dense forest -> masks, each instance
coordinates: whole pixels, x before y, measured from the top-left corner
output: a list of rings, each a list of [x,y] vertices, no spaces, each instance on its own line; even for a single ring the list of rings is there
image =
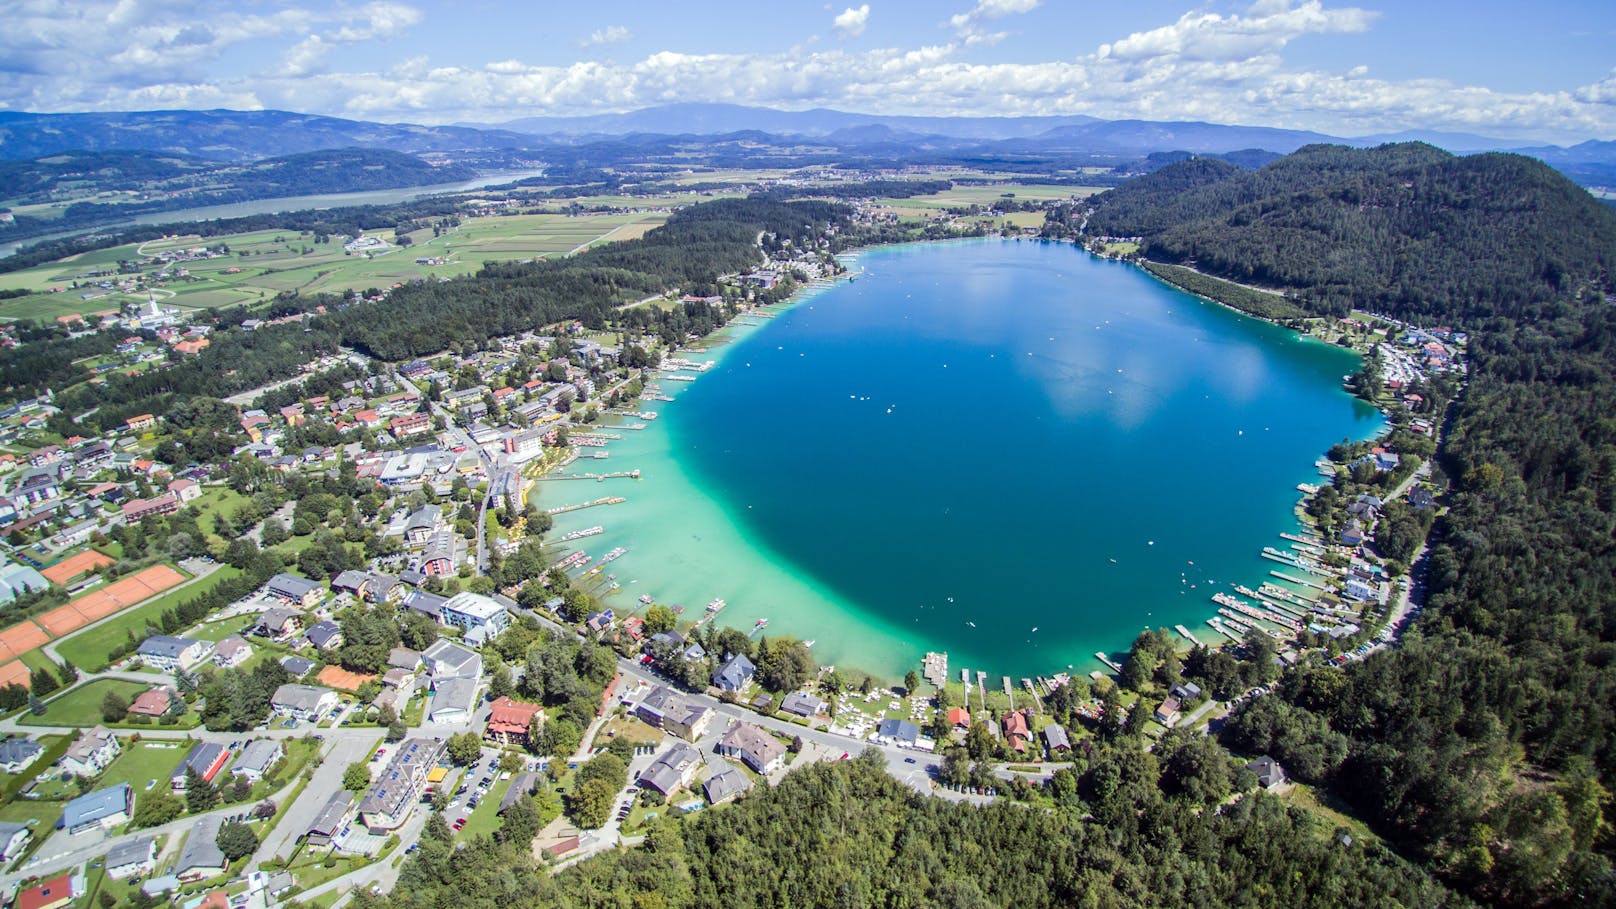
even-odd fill
[[[1343,315],[1350,307],[1401,314],[1420,320],[1476,321],[1499,315],[1520,320],[1536,305],[1566,300],[1605,284],[1616,265],[1616,223],[1611,209],[1538,160],[1503,153],[1456,157],[1425,144],[1402,144],[1364,150],[1312,145],[1253,172],[1211,159],[1195,159],[1166,167],[1100,196],[1087,224],[1091,236],[1142,237],[1144,258],[1185,265],[1232,280],[1292,291],[1315,311]]]
[[[428,833],[382,905],[389,909],[535,909],[539,907],[836,907],[1107,907],[1441,907],[1468,904],[1378,845],[1357,844],[1304,811],[1288,810],[1273,797],[1251,795],[1219,811],[1203,810],[1166,790],[1155,757],[1131,747],[1098,754],[1086,767],[1071,810],[1045,812],[1010,804],[978,808],[917,794],[895,781],[876,755],[796,770],[775,787],[755,790],[735,806],[653,826],[643,847],[598,856],[551,878],[535,866],[521,837],[480,839],[473,848],[458,850]],[[1107,813],[1108,823],[1086,823],[1081,809]]]
[[[1427,146],[1407,145],[1361,151],[1313,146],[1253,173],[1201,159],[1174,165],[1095,199],[1088,230],[1097,235],[1144,237],[1145,256],[1195,264],[1201,271],[1284,290],[1314,312],[1339,313],[1350,304],[1431,325],[1446,323],[1470,330],[1471,381],[1451,416],[1438,462],[1454,481],[1451,510],[1437,522],[1426,570],[1429,609],[1398,648],[1375,655],[1344,673],[1303,667],[1286,673],[1278,697],[1230,723],[1231,744],[1309,756],[1310,777],[1327,784],[1380,830],[1480,897],[1509,905],[1606,904],[1612,899],[1610,816],[1616,769],[1616,320],[1609,303],[1616,252],[1616,214],[1537,161],[1505,155],[1454,158]]]

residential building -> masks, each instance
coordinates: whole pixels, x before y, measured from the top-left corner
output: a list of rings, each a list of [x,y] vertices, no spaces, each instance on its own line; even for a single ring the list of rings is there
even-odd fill
[[[1169,696],[1156,709],[1154,713],[1154,719],[1163,725],[1170,727],[1176,723],[1180,715],[1180,702],[1177,698]]]
[[[304,837],[311,846],[341,846],[341,834],[354,817],[358,806],[353,797],[358,793],[350,793],[345,789],[330,797],[304,833]]]
[[[542,705],[514,700],[507,695],[492,701],[490,714],[485,735],[494,741],[504,745],[525,744],[535,723],[543,724]]]
[[[723,804],[736,798],[752,787],[751,781],[739,770],[731,766],[724,769],[707,780],[703,785],[703,793],[710,804],[716,805]]]
[[[157,686],[143,692],[135,697],[129,708],[129,714],[157,718],[167,715],[173,707],[176,699],[175,693],[168,686]]]
[[[128,822],[132,814],[134,805],[134,791],[128,783],[121,783],[114,786],[94,791],[67,802],[57,826],[74,835],[97,828],[109,830]]]
[[[185,756],[171,773],[170,780],[171,789],[177,792],[184,792],[187,788],[188,771],[193,771],[206,781],[213,782],[230,758],[231,752],[229,748],[220,743],[200,742],[191,747]]]
[[[420,569],[430,577],[446,577],[456,573],[455,559],[456,543],[454,534],[447,530],[441,530],[431,536],[421,556]]]
[[[749,684],[756,673],[756,669],[754,665],[745,654],[737,654],[724,664],[714,676],[714,683],[721,689],[727,691],[739,691]]]
[[[1287,782],[1287,776],[1282,766],[1271,757],[1264,755],[1247,764],[1247,769],[1251,770],[1256,776],[1260,786],[1265,789],[1269,789]]]
[[[641,784],[658,792],[665,797],[687,785],[701,765],[701,754],[694,746],[680,741],[658,758],[638,776]]]
[[[353,819],[357,808],[355,793],[347,791],[338,791],[326,803],[304,834],[309,846],[322,847],[335,844],[340,846],[339,837],[341,833]]]
[[[18,893],[15,902],[15,909],[60,909],[67,906],[85,891],[83,876],[76,872],[70,872],[48,880]]]
[[[113,846],[106,855],[105,866],[107,875],[116,881],[150,874],[155,869],[156,851],[155,837],[143,837]]]
[[[213,662],[223,668],[230,668],[241,664],[251,657],[254,648],[240,635],[230,635],[222,640],[214,647]]]
[[[353,570],[344,570],[331,580],[331,587],[332,591],[349,593],[357,598],[366,599],[366,592],[372,580],[372,576],[364,572]]]
[[[196,481],[185,478],[180,478],[169,483],[166,489],[177,498],[178,503],[182,506],[202,496],[202,488]]]
[[[27,824],[12,822],[0,822],[0,862],[10,862],[21,856],[32,839],[31,831]]]
[[[18,774],[38,759],[45,749],[40,744],[24,737],[13,737],[0,742],[0,769],[9,774]]]
[[[285,753],[284,748],[280,741],[275,739],[258,739],[248,743],[241,751],[232,767],[232,775],[239,775],[255,783],[264,777],[281,760]]]
[[[447,639],[439,639],[427,648],[422,654],[423,661],[431,678],[438,679],[460,677],[481,678],[483,668],[481,654]]]
[[[280,642],[288,640],[298,634],[303,629],[304,615],[299,611],[290,607],[272,607],[261,615],[253,630],[255,634]]]
[[[210,646],[207,642],[164,635],[157,635],[146,639],[137,649],[136,654],[145,665],[165,672],[188,671],[207,655]]]
[[[266,585],[264,590],[268,594],[305,609],[311,608],[319,603],[324,597],[325,590],[321,584],[299,576],[288,573],[281,573],[272,577]]]
[[[358,807],[362,822],[375,834],[385,834],[403,825],[419,800],[428,775],[443,754],[444,746],[441,741],[422,737],[408,739],[397,747],[389,764]]]
[[[1061,726],[1057,724],[1051,724],[1042,731],[1046,746],[1052,755],[1066,753],[1071,750],[1071,744],[1067,731]]]
[[[422,666],[423,662],[421,653],[412,649],[401,647],[397,647],[390,650],[387,663],[389,667],[406,670],[411,673],[417,672]]]
[[[271,707],[278,714],[304,720],[312,720],[337,707],[339,700],[337,693],[329,688],[293,683],[288,683],[277,688],[271,700]]]
[[[223,822],[223,817],[214,813],[200,817],[191,828],[172,871],[182,883],[192,883],[225,874],[229,863],[216,841]]]
[[[880,720],[874,738],[879,743],[889,743],[902,747],[911,747],[915,745],[919,736],[919,727],[913,723],[902,720],[888,718]]]
[[[315,661],[299,656],[285,656],[278,661],[287,672],[295,678],[300,678],[307,674],[318,665]]]
[[[792,692],[782,699],[780,709],[785,712],[799,716],[811,718],[820,714],[827,708],[826,702],[815,696],[802,692]]]
[[[728,756],[737,757],[759,774],[770,775],[784,766],[786,747],[762,728],[749,723],[735,722],[727,730],[716,747],[718,753]]]
[[[410,514],[405,524],[404,535],[406,545],[414,547],[425,546],[435,534],[444,528],[441,512],[437,505],[425,505]]]
[[[693,741],[701,736],[713,715],[707,708],[691,701],[678,692],[664,686],[655,686],[635,707],[635,714],[647,724],[689,741]]]
[[[1027,714],[1022,711],[1013,711],[1005,715],[1002,722],[1002,733],[1012,749],[1019,752],[1025,750],[1031,735]]]
[[[68,773],[89,778],[97,777],[121,752],[121,743],[109,730],[102,726],[97,726],[81,734],[60,760],[62,768]]]
[[[308,640],[317,650],[324,651],[333,650],[343,645],[344,639],[340,626],[331,621],[321,621],[309,627],[305,633]]]
[[[443,604],[440,622],[446,625],[465,629],[468,639],[479,641],[498,634],[510,625],[510,615],[502,605],[489,596],[466,591],[456,594]]]
[[[172,514],[179,510],[179,499],[172,493],[165,493],[150,499],[132,499],[123,503],[120,507],[125,523],[130,524],[137,523],[147,517],[162,516]]]

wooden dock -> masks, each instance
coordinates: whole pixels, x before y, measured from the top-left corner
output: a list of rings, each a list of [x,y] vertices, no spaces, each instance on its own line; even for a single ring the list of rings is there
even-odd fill
[[[1181,636],[1190,641],[1195,647],[1206,646],[1189,631],[1183,624],[1175,625],[1175,629]]]
[[[1109,658],[1107,654],[1097,651],[1095,654],[1096,658],[1113,671],[1120,674],[1122,671],[1123,667]]]

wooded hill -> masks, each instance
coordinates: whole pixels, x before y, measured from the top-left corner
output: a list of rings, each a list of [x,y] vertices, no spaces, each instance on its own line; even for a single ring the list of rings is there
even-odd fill
[[[1409,143],[1362,150],[1326,145],[1310,146],[1252,172],[1212,159],[1195,159],[1168,166],[1097,197],[1086,230],[1094,236],[1142,237],[1144,258],[1194,267],[1232,280],[1295,292],[1314,311],[1343,314],[1351,307],[1404,314],[1421,321],[1521,317],[1533,305],[1572,298],[1581,291],[1607,285],[1616,266],[1616,213],[1540,161],[1506,153],[1457,157],[1425,144]]]
[[[1172,166],[1096,198],[1087,229],[1094,235],[1143,236],[1145,256],[1190,264],[1214,275],[1288,291],[1316,312],[1341,313],[1348,305],[1471,331],[1471,382],[1452,413],[1438,462],[1455,484],[1452,510],[1436,524],[1429,564],[1429,609],[1400,645],[1339,673],[1327,669],[1291,671],[1280,691],[1284,705],[1266,705],[1232,724],[1242,741],[1269,744],[1281,759],[1333,754],[1313,776],[1332,787],[1375,827],[1481,898],[1514,905],[1607,905],[1612,899],[1610,817],[1616,778],[1616,317],[1609,300],[1616,254],[1616,214],[1537,161],[1504,154],[1456,158],[1423,145],[1401,145],[1363,151],[1313,146],[1252,173],[1200,159]]]

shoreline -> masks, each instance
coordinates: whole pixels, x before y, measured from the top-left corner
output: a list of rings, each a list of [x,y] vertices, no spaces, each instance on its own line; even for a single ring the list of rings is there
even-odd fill
[[[859,260],[865,255],[885,249],[899,250],[927,243],[943,244],[969,240],[980,242],[991,239],[1003,242],[1012,238],[973,238],[882,244],[878,246],[864,247],[838,255],[837,259],[847,271],[832,278],[806,284],[783,301],[752,311],[771,314],[763,319],[747,320],[748,313],[740,313],[712,334],[698,341],[688,342],[685,346],[667,350],[664,355],[666,359],[686,358],[693,359],[699,354],[710,354],[751,337],[757,330],[766,326],[773,317],[783,315],[814,299],[819,292],[840,286],[842,279],[852,281],[866,274],[859,266]],[[1159,625],[1147,622],[1142,627],[1151,629],[1160,628],[1167,632],[1180,652],[1185,652],[1198,645],[1216,648],[1231,642],[1215,626],[1208,628],[1206,622],[1218,622],[1218,606],[1209,604],[1206,608],[1198,611],[1196,621],[1201,622],[1192,632],[1199,637],[1193,645],[1185,633],[1184,622],[1176,626],[1169,622]],[[1090,669],[1100,669],[1103,664],[1096,654],[1084,656],[1074,653],[1053,660],[1057,668],[1022,677],[1019,670],[1015,676],[1006,676],[1014,681],[1020,678],[1042,679],[1065,674],[1091,675]],[[915,665],[906,663],[880,664],[873,668],[858,661],[840,660],[835,663],[841,671],[870,676],[883,681],[899,678]],[[1305,333],[1278,322],[1248,313],[1211,298],[1184,290],[1144,270],[1138,269],[1177,292],[1189,294],[1197,299],[1217,304],[1222,309],[1283,328],[1293,336],[1310,337]],[[1302,512],[1306,497],[1292,505],[1277,531],[1281,534],[1311,534],[1312,529]],[[900,642],[904,640],[901,629],[896,627],[888,628],[889,623],[879,616],[863,614],[863,611],[855,608],[849,618],[867,628],[879,629],[892,635]],[[681,626],[689,625],[695,619],[697,624],[720,623],[746,632],[749,627],[749,618],[736,622],[727,621],[723,615],[709,616],[686,614],[680,616]],[[622,607],[618,613],[637,613],[646,608],[645,604],[634,602],[633,594],[627,586],[602,592],[602,600],[617,594],[629,594],[629,599],[611,604]],[[1111,259],[1088,250],[1079,243],[1072,243],[1093,260]],[[1107,659],[1118,653],[1125,653],[1130,640],[1117,642],[1125,649],[1104,652]],[[1377,418],[1384,422],[1386,414],[1378,408],[1374,408]],[[1229,596],[1239,585],[1230,583],[1230,593],[1219,593],[1223,596]],[[676,400],[677,394],[669,396],[664,393],[658,399]],[[646,381],[657,383],[657,373],[653,372]],[[1278,638],[1278,632],[1264,627],[1263,629]],[[1105,665],[1105,672],[1114,675],[1115,670]],[[602,423],[600,428],[611,428],[616,424]],[[812,631],[797,636],[804,638],[811,637]],[[1383,424],[1375,434],[1386,431]],[[955,664],[955,673],[963,664]],[[836,598],[826,598],[828,602],[834,602]],[[671,435],[671,431],[665,429],[663,433]],[[720,506],[720,511],[727,511],[726,507]],[[1017,691],[1026,690],[1015,685]],[[773,554],[764,552],[766,558]],[[655,584],[655,577],[648,579]],[[752,629],[755,633],[762,629]]]

